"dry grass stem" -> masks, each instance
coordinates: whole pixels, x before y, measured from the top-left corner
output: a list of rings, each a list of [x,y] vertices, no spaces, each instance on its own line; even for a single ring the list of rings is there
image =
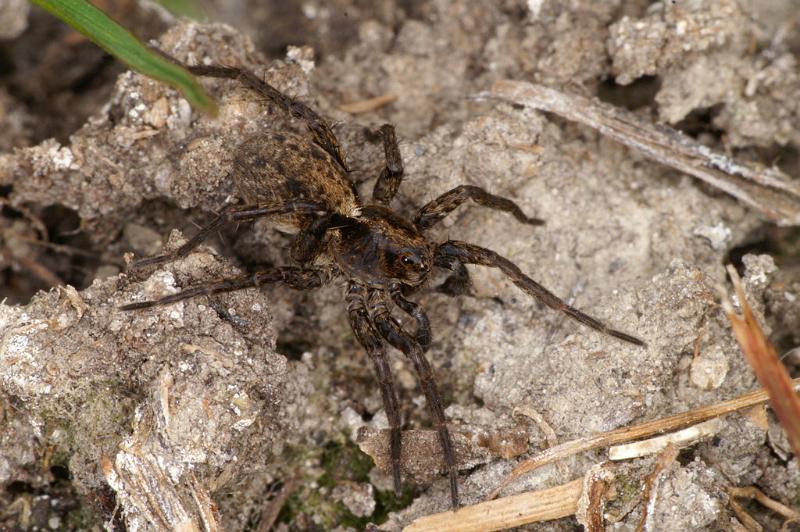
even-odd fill
[[[516,495],[464,507],[455,512],[451,511],[420,517],[403,530],[406,532],[487,532],[570,516],[576,513],[583,489],[584,479],[580,478],[556,487]]]
[[[722,306],[732,326],[738,342],[759,383],[766,389],[771,407],[784,430],[796,456],[800,456],[800,400],[795,393],[790,377],[775,350],[762,331],[748,303],[740,280],[736,271],[732,266],[728,266],[728,272],[732,281],[743,313],[743,318],[736,314],[726,295],[722,294]]]
[[[519,464],[487,498],[495,498],[501,490],[523,475],[540,467],[575,454],[597,448],[605,447],[682,429],[710,419],[759,404],[769,400],[766,390],[757,390],[727,401],[677,414],[629,427],[625,427],[596,435],[577,439],[548,449]],[[800,389],[800,378],[791,381],[792,389]]]
[[[493,97],[559,115],[567,119],[587,125],[623,144],[639,151],[651,159],[686,173],[722,190],[761,212],[772,221],[780,225],[800,225],[800,185],[778,169],[735,160],[722,153],[716,152],[671,128],[650,123],[633,113],[593,99],[564,93],[540,85],[510,80],[500,80],[495,83],[491,91]]]
[[[609,448],[608,455],[610,460],[621,460],[645,456],[660,452],[673,445],[677,448],[689,446],[698,441],[715,435],[721,429],[722,425],[720,418],[714,418],[709,420],[676,432],[637,442],[619,445]]]
[[[558,442],[555,432],[539,412],[530,406],[521,406],[514,409],[511,416],[523,416],[533,420],[544,434],[549,447],[557,446]],[[564,479],[568,478],[569,474],[569,470],[567,466],[564,462],[560,461],[555,464]]]

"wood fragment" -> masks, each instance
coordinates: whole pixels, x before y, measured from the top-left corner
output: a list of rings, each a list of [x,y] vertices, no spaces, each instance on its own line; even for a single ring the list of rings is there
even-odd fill
[[[421,517],[405,528],[403,532],[488,532],[575,515],[583,488],[584,478],[578,478],[568,483],[551,488],[521,494],[464,507],[456,511],[450,511]]]
[[[750,207],[754,208],[778,225],[789,226],[800,224],[800,184],[776,168],[768,168],[756,163],[739,161],[705,146],[676,130],[666,126],[653,124],[632,112],[612,106],[598,100],[561,92],[540,85],[510,80],[499,80],[491,89],[490,95],[503,100],[552,113],[589,126],[609,137],[640,152],[649,158],[699,179],[733,196]]]
[[[519,464],[512,471],[487,498],[492,500],[507,486],[520,477],[542,466],[578,453],[598,448],[636,440],[681,429],[719,416],[750,407],[768,400],[767,392],[762,389],[745,394],[733,399],[644,423],[570,441],[548,449]],[[800,377],[791,381],[792,389],[800,391]]]
[[[764,334],[747,301],[744,290],[735,268],[729,264],[727,269],[734,286],[742,310],[743,318],[736,314],[726,294],[722,292],[722,306],[732,326],[738,342],[759,383],[765,388],[768,394],[770,405],[784,430],[796,456],[800,457],[800,400],[795,393],[788,373],[773,347]]]
[[[390,92],[376,97],[363,100],[345,103],[339,105],[339,110],[352,114],[360,114],[373,111],[385,106],[397,100],[398,96],[397,93]]]
[[[605,528],[604,515],[606,502],[614,498],[616,493],[612,484],[616,477],[609,467],[609,463],[601,463],[592,467],[584,476],[584,485],[582,494],[579,500],[576,512],[576,519],[584,528],[588,532],[604,532]]]

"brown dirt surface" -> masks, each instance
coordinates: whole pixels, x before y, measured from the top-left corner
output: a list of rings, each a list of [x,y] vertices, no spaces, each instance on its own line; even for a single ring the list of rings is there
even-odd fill
[[[485,93],[499,78],[527,81],[603,99],[680,130],[715,149],[800,176],[800,83],[797,72],[800,33],[792,0],[643,2],[585,0],[253,2],[208,2],[209,16],[231,25],[178,22],[160,9],[108,2],[125,24],[184,62],[244,66],[329,119],[347,154],[353,180],[367,198],[384,163],[381,144],[373,132],[385,121],[396,125],[406,175],[393,207],[403,215],[459,184],[477,185],[517,201],[527,214],[546,220],[544,227],[522,226],[509,216],[474,206],[462,207],[430,233],[433,240],[461,239],[492,248],[574,306],[648,342],[647,349],[631,346],[584,328],[528,298],[497,271],[470,267],[472,293],[453,297],[427,289],[414,298],[429,311],[435,339],[429,352],[459,453],[461,501],[477,503],[521,460],[551,444],[732,398],[757,386],[719,307],[717,287],[726,283],[724,264],[732,261],[743,273],[749,300],[792,373],[796,374],[800,292],[796,228],[777,229],[738,201],[585,128],[551,115],[485,98]],[[216,119],[196,112],[176,91],[120,67],[66,28],[50,41],[40,23],[48,16],[22,3],[0,23],[9,32],[0,46],[0,445],[0,529],[98,529],[104,523],[149,531],[187,525],[249,531],[274,516],[277,530],[400,529],[419,516],[448,509],[449,495],[436,440],[411,364],[391,354],[406,430],[405,493],[394,498],[386,450],[386,417],[370,364],[349,330],[340,282],[308,294],[276,287],[198,298],[154,309],[123,313],[121,304],[162,296],[199,282],[289,261],[289,240],[264,222],[225,230],[186,258],[145,272],[125,273],[129,261],[176,248],[232,196],[233,152],[245,139],[271,130],[307,134],[303,125],[232,81],[204,79],[221,108]],[[727,487],[753,485],[796,510],[800,468],[772,417],[761,423],[739,414],[726,417],[717,437],[685,449],[659,479],[650,518],[686,530],[731,530],[740,525],[728,502]],[[606,516],[606,529],[635,529],[646,509],[638,490],[653,468],[652,457],[620,464],[616,474],[617,499]],[[540,469],[506,491],[542,489],[577,478],[606,458],[595,451]],[[767,530],[782,524],[772,512],[755,505],[745,507]],[[573,530],[578,522],[571,517],[526,529]],[[514,411],[519,408],[537,411],[553,432]],[[365,112],[347,112],[370,99]]]

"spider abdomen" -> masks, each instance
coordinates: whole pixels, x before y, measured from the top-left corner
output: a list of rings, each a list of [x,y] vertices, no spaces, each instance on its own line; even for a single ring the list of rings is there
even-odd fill
[[[237,193],[247,204],[280,204],[291,200],[304,199],[321,202],[331,211],[347,216],[353,216],[360,204],[356,191],[341,167],[325,150],[308,138],[289,132],[268,132],[245,140],[237,149],[234,162],[234,177]],[[298,229],[303,225],[302,215],[287,215],[284,221]]]

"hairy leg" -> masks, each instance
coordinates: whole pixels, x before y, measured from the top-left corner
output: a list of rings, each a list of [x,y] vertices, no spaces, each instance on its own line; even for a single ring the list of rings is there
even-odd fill
[[[375,185],[373,191],[373,200],[378,203],[388,205],[394,197],[401,183],[404,170],[402,158],[399,149],[395,133],[395,128],[389,124],[385,124],[378,130],[383,140],[383,144],[386,164]]]
[[[296,118],[303,120],[314,137],[316,142],[336,160],[344,170],[348,171],[343,150],[328,123],[312,109],[304,104],[287,96],[257,76],[250,70],[232,67],[198,65],[192,66],[184,65],[190,72],[196,75],[237,80],[254,90]]]
[[[421,230],[428,229],[440,221],[448,214],[466,201],[471,199],[480,205],[512,214],[520,222],[531,225],[544,225],[541,219],[527,217],[516,203],[506,198],[494,195],[477,186],[465,185],[460,185],[426,204],[418,212],[414,219],[415,225]]]
[[[464,264],[457,260],[435,257],[437,266],[453,271],[454,273],[447,277],[443,283],[435,288],[436,291],[440,292],[452,297],[472,294],[472,288],[469,273]]]
[[[418,304],[404,298],[399,288],[390,291],[390,293],[393,301],[398,307],[415,320],[416,327],[415,334],[415,339],[420,345],[425,353],[428,350],[432,341],[432,333],[429,319],[423,308]]]
[[[226,207],[218,214],[214,220],[200,229],[200,231],[174,252],[137,261],[131,265],[131,269],[139,269],[144,267],[166,263],[186,256],[210,235],[223,226],[235,222],[248,221],[263,217],[283,214],[298,213],[318,214],[326,212],[322,205],[312,201],[298,200],[288,202],[282,205],[276,206],[247,205],[239,207]]]
[[[643,341],[635,337],[609,327],[598,320],[580,311],[569,305],[545,288],[523,273],[515,264],[491,250],[460,241],[447,241],[439,246],[436,251],[436,264],[444,263],[448,261],[457,260],[466,264],[476,264],[500,269],[519,288],[551,308],[561,312],[575,320],[589,327],[605,334],[639,346],[646,346]]]
[[[364,348],[372,361],[374,369],[380,388],[384,407],[390,427],[390,453],[393,479],[395,493],[399,496],[402,490],[401,481],[401,451],[402,447],[401,428],[401,422],[397,397],[392,376],[383,342],[379,334],[372,324],[365,306],[365,299],[366,289],[354,283],[350,283],[347,294],[348,312],[350,325],[358,341]]]
[[[178,293],[169,295],[154,301],[146,301],[127,304],[119,307],[123,310],[135,310],[171,304],[183,300],[198,296],[235,291],[247,288],[256,287],[272,283],[282,282],[295,289],[311,289],[321,287],[325,278],[325,271],[314,269],[306,269],[295,267],[276,267],[250,274],[214,281],[191,286]]]
[[[420,381],[420,385],[425,395],[439,438],[449,478],[452,508],[456,509],[459,505],[456,458],[451,436],[448,429],[440,394],[436,386],[432,369],[424,355],[422,346],[393,319],[386,308],[379,303],[374,305],[370,300],[371,320],[383,338],[391,345],[402,352],[411,360]]]

